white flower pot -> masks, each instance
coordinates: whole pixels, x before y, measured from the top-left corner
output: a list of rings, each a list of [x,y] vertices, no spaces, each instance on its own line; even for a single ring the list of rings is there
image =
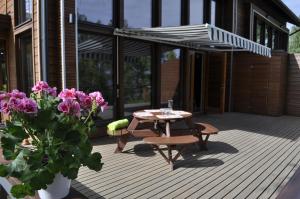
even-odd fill
[[[47,189],[44,189],[38,190],[39,197],[42,199],[61,199],[65,197],[69,194],[71,184],[71,180],[66,177],[65,177],[60,173],[59,173],[55,175],[55,177],[53,183],[47,186]]]

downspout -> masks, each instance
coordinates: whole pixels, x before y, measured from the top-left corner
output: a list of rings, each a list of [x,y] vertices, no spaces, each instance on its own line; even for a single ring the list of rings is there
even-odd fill
[[[41,34],[40,41],[40,46],[41,46],[40,50],[41,58],[40,56],[41,64],[41,74],[40,76],[41,80],[46,81],[47,81],[48,77],[47,79],[47,47],[46,28],[47,24],[46,17],[47,19],[46,11],[47,13],[46,9],[45,0],[38,1],[40,4],[39,8],[40,10],[40,36]]]
[[[78,15],[77,8],[78,4],[77,0],[75,0],[75,47],[76,53],[75,51],[76,55],[76,86],[78,90],[79,88],[79,65],[78,50]]]
[[[61,69],[62,85],[62,89],[65,89],[66,87],[66,70],[65,53],[65,29],[64,24],[65,26],[64,13],[64,0],[60,0],[60,25],[61,43]]]

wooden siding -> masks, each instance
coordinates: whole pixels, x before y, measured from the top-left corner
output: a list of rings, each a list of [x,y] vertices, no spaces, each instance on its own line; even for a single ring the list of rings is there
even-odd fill
[[[150,146],[146,145],[141,140],[132,140],[125,148],[126,152],[119,154],[112,153],[116,146],[114,138],[102,138],[94,141],[94,150],[102,153],[104,165],[100,172],[95,172],[85,168],[81,168],[77,179],[72,182],[72,187],[91,199],[106,198],[223,198],[274,198],[300,165],[300,144],[299,133],[300,129],[299,118],[287,116],[281,117],[273,117],[234,113],[227,113],[223,115],[210,115],[193,119],[197,121],[204,121],[212,123],[221,130],[219,134],[211,137],[208,151],[199,152],[196,146],[190,146],[179,159],[175,170],[171,172],[169,167],[157,151],[153,151]]]
[[[76,37],[75,30],[75,23],[69,23],[69,15],[70,13],[74,14],[76,12],[75,7],[75,0],[68,0],[70,1],[65,1],[65,25],[64,23],[65,29],[65,48],[66,68],[66,77],[67,87],[70,88],[76,88],[76,40],[75,35]]]
[[[237,1],[237,24],[236,29],[237,27],[236,34],[237,34],[246,38],[249,38],[250,36],[250,4],[249,2],[241,1]]]
[[[282,115],[284,112],[284,108],[286,88],[287,53],[273,53],[272,58],[269,58],[246,53],[236,53],[234,57],[233,74],[233,111],[246,112],[271,115]]]
[[[288,114],[293,115],[300,116],[300,54],[290,54],[289,57],[288,79],[286,107],[287,113]]]

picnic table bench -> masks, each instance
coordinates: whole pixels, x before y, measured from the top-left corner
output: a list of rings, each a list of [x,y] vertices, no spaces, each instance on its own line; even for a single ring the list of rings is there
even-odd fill
[[[193,144],[199,142],[199,138],[196,137],[192,135],[184,135],[186,136],[182,136],[162,137],[148,137],[143,139],[145,143],[150,144],[156,149],[158,150],[158,151],[167,162],[170,166],[171,170],[173,170],[175,161],[179,158],[181,154],[188,144]],[[168,155],[167,157],[159,146],[161,145],[167,145]],[[178,150],[177,154],[173,157],[172,154],[172,150],[177,148],[176,147],[176,146],[179,147]]]

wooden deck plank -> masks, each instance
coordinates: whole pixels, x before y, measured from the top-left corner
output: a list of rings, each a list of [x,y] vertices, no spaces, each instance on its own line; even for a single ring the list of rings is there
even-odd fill
[[[241,153],[234,162],[230,165],[222,165],[223,168],[220,167],[219,171],[215,172],[211,175],[201,176],[195,175],[192,183],[196,185],[184,191],[177,197],[189,197],[187,196],[195,197],[195,195],[200,196],[204,198],[209,198],[209,195],[213,196],[212,195],[220,190],[233,180],[241,173],[245,170],[252,167],[257,164],[258,160],[262,160],[267,157],[269,153],[275,154],[275,151],[279,151],[278,147],[280,143],[277,139],[271,139],[270,142],[265,145],[264,144],[257,148],[254,146],[250,152],[246,153]],[[273,143],[274,140],[276,140],[277,145]],[[243,180],[239,180],[239,182],[243,182]]]
[[[86,168],[80,169],[79,176],[72,184],[74,188],[89,198],[163,198],[182,198],[188,196],[192,198],[232,198],[236,196],[249,196],[275,197],[299,164],[297,155],[300,151],[299,143],[300,127],[299,118],[287,116],[279,117],[272,117],[235,113],[229,113],[222,115],[211,115],[194,118],[195,121],[212,123],[222,131],[218,135],[212,136],[210,150],[206,152],[198,152],[195,147],[191,147],[179,160],[178,168],[171,172],[168,166],[161,157],[150,150],[139,150],[135,149],[133,153],[113,154],[116,145],[111,138],[104,138],[95,142],[93,151],[99,151],[103,156],[104,168],[99,172],[90,171]],[[125,150],[131,150],[143,141],[133,140],[126,146]]]

